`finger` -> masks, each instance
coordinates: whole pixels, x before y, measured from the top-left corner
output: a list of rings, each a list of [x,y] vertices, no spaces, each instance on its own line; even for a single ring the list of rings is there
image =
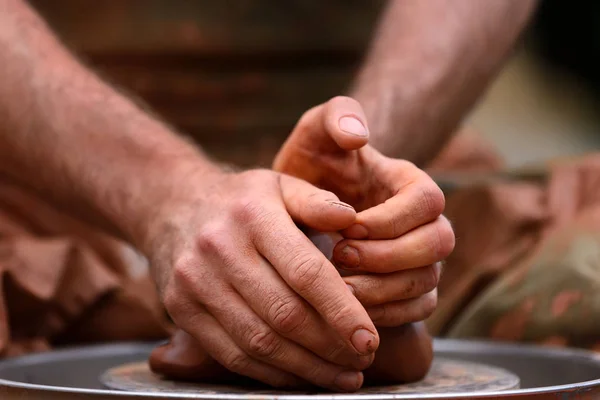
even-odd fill
[[[367,311],[375,324],[379,327],[390,327],[399,326],[403,324],[422,321],[428,318],[434,312],[437,305],[437,289],[434,290],[416,299],[397,301],[367,308]]]
[[[310,109],[300,118],[291,135],[281,148],[283,152],[293,148],[300,148],[310,153],[314,152],[337,154],[359,149],[368,143],[369,133],[366,117],[362,108],[357,101],[348,97],[340,96],[332,99],[326,103]],[[282,157],[277,157],[274,163],[274,169],[278,170]]]
[[[367,271],[377,273],[388,273],[432,264],[448,257],[454,249],[455,239],[454,233],[450,224],[446,217],[441,216],[434,221],[419,227],[397,238],[388,240],[360,240],[346,239],[335,245],[333,252],[333,261],[338,268],[356,271]]]
[[[321,359],[319,357],[278,334],[272,329],[252,311],[239,295],[230,292],[227,303],[218,302],[206,305],[207,309],[220,323],[239,347],[250,357],[279,369],[293,374],[315,385],[334,390],[349,391],[355,391],[359,389],[363,381],[362,373],[332,364]]]
[[[433,265],[387,274],[352,275],[343,278],[349,286],[356,297],[366,308],[387,303],[403,300],[415,299],[430,292],[436,288],[438,284],[441,272],[441,263],[436,263]]]
[[[294,221],[300,224],[322,232],[334,232],[348,227],[355,222],[356,213],[353,207],[348,204],[341,202],[335,194],[318,188],[302,180],[288,176],[282,175],[280,183],[282,196],[288,212]]]
[[[356,224],[341,232],[345,237],[356,239],[389,239],[396,238],[412,230],[417,227],[437,219],[443,212],[445,205],[444,195],[437,185],[428,177],[417,179],[398,190],[397,194],[380,204],[357,214]]]
[[[334,142],[342,149],[347,151],[359,149],[367,144],[369,136],[367,121],[365,114],[359,102],[349,97],[342,96],[338,96],[325,103],[322,116],[325,130]]]
[[[325,322],[312,307],[291,290],[269,263],[260,256],[257,260],[247,259],[243,262],[227,267],[231,272],[232,284],[253,311],[273,329],[282,336],[287,338],[316,354],[323,359],[339,365],[360,370],[367,368],[373,361],[373,355],[357,357],[355,352],[348,349],[344,342]]]
[[[293,223],[289,216],[282,212],[269,215],[270,224],[267,228],[263,225],[255,227],[254,238],[254,243],[259,251],[277,271],[282,278],[290,287],[310,304],[336,333],[344,340],[349,349],[354,349],[359,355],[366,355],[374,353],[378,346],[379,340],[374,326],[363,307],[351,293],[335,268],[327,259]]]
[[[303,382],[300,378],[266,363],[251,358],[236,344],[222,326],[208,313],[199,305],[192,314],[177,324],[192,335],[198,342],[203,344],[204,348],[211,357],[231,371],[237,374],[249,377],[272,386],[280,388],[301,386]]]
[[[232,382],[243,377],[230,371],[229,371],[209,355],[200,342],[179,328],[171,337],[168,343],[156,347],[152,352],[149,358],[149,368],[156,374],[164,376],[172,379],[201,381],[225,383]]]

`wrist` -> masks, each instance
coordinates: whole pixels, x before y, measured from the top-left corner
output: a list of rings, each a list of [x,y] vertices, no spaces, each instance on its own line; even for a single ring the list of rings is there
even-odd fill
[[[108,213],[122,235],[142,251],[147,254],[158,232],[164,229],[171,215],[175,215],[178,209],[182,207],[193,198],[199,198],[198,193],[205,194],[210,193],[208,186],[222,175],[227,173],[225,169],[207,159],[197,149],[185,147],[168,151],[162,149],[141,159],[139,165],[129,169],[131,179],[122,181],[128,186],[121,189],[120,200],[113,203],[113,208]]]

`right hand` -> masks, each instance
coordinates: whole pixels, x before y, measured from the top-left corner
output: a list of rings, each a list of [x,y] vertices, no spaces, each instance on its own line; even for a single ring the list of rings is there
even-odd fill
[[[150,259],[165,307],[177,325],[199,341],[211,357],[229,370],[277,387],[294,386],[306,381],[322,387],[340,391],[355,391],[363,384],[362,371],[371,364],[380,340],[376,329],[364,308],[352,294],[335,268],[297,227],[294,222],[322,231],[337,231],[353,224],[356,214],[353,208],[340,202],[336,196],[295,178],[267,170],[252,170],[247,172],[206,174],[199,171],[186,176],[187,185],[177,186],[158,207],[142,246]]]

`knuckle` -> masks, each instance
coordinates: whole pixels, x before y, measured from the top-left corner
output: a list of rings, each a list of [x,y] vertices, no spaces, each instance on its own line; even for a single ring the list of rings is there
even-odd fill
[[[173,284],[177,285],[181,285],[185,287],[192,286],[196,282],[197,276],[197,268],[195,268],[196,264],[194,257],[187,256],[183,256],[175,261],[172,266],[173,280]]]
[[[267,313],[269,320],[273,323],[274,329],[282,333],[289,333],[298,330],[305,322],[308,317],[308,313],[302,304],[296,301],[292,298],[280,299],[272,303]]]
[[[169,314],[172,318],[176,318],[181,309],[180,304],[180,297],[174,290],[168,289],[163,295],[162,302]]]
[[[264,211],[264,207],[261,201],[253,196],[248,196],[244,197],[240,197],[234,201],[231,207],[231,215],[234,221],[239,223],[246,224],[250,223],[261,217]]]
[[[389,216],[384,222],[385,225],[387,229],[385,230],[390,232],[391,233],[391,237],[399,237],[402,232],[402,227],[404,223],[404,219],[392,216]]]
[[[248,370],[252,361],[247,355],[238,349],[235,349],[224,355],[222,359],[224,366],[231,371],[236,373],[243,374]]]
[[[438,299],[437,294],[435,290],[423,296],[422,300],[420,320],[423,320],[429,317],[433,314],[437,307],[437,303]]]
[[[455,244],[455,237],[454,232],[448,220],[444,217],[440,217],[435,225],[436,231],[434,238],[434,245],[433,249],[437,257],[436,262],[447,257],[451,254],[454,248]]]
[[[290,279],[296,289],[300,291],[304,291],[308,290],[314,286],[320,277],[325,266],[322,260],[316,259],[308,255],[302,255],[297,258],[297,261],[292,263],[294,266],[290,275]]]
[[[421,281],[422,288],[420,294],[428,293],[436,288],[439,282],[438,279],[438,275],[434,266],[432,265],[424,268],[424,275]]]
[[[435,219],[443,213],[445,206],[445,198],[441,189],[428,177],[429,182],[422,185],[419,189],[420,195],[419,193],[418,213],[420,218],[430,221]]]
[[[355,323],[356,319],[356,314],[352,308],[346,305],[342,305],[333,310],[329,312],[331,324],[335,327],[350,327]]]
[[[198,235],[196,241],[198,248],[201,252],[212,254],[219,254],[225,252],[228,246],[229,239],[226,231],[222,226],[206,226]]]
[[[260,328],[254,330],[248,335],[247,344],[246,344],[248,353],[253,356],[262,359],[273,359],[279,350],[280,346],[280,342],[279,339],[275,333],[269,329]]]

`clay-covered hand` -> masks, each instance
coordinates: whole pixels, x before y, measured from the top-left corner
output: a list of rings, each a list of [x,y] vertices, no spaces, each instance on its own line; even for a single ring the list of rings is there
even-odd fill
[[[369,384],[410,382],[422,378],[428,370],[433,356],[432,352],[431,339],[426,330],[423,323],[411,323],[396,327],[379,329],[381,344],[373,364],[364,371],[365,379]],[[197,381],[227,384],[252,384],[245,377],[228,370],[215,361],[206,351],[203,344],[179,328],[171,337],[169,342],[154,349],[149,360],[151,370],[158,374],[171,379],[186,381]],[[309,236],[319,249],[327,254],[331,249],[330,236],[311,232]],[[302,386],[303,382],[298,382],[296,387]]]
[[[328,102],[309,110],[302,117],[274,161],[274,169],[303,179],[335,194],[358,211],[355,224],[341,232],[343,239],[333,248],[333,261],[337,267],[346,272],[344,279],[367,310],[377,327],[393,327],[427,318],[435,309],[437,298],[436,286],[440,275],[440,263],[454,248],[454,233],[448,220],[443,216],[444,198],[442,191],[426,173],[409,162],[386,157],[368,145],[368,125],[360,104],[349,97],[336,97]]]
[[[185,177],[186,185],[175,185],[169,199],[158,206],[145,243],[164,304],[176,324],[200,342],[210,357],[230,371],[279,387],[308,383],[339,391],[354,391],[363,384],[362,370],[371,364],[379,340],[376,328],[362,305],[351,293],[335,268],[296,225],[300,224],[324,231],[346,228],[354,222],[356,214],[352,207],[344,204],[333,194],[319,189],[302,180],[267,170],[197,174],[191,169]]]
[[[365,381],[371,384],[382,384],[412,382],[421,379],[427,372],[431,363],[433,355],[430,338],[423,323],[413,323],[394,328],[385,328],[381,334],[382,345],[387,349],[376,356],[375,363],[364,371]],[[212,358],[206,351],[203,344],[179,328],[166,344],[156,347],[151,354],[149,362],[152,371],[166,378],[183,381],[205,382],[216,384],[250,385],[254,383],[246,377],[226,369]],[[293,388],[308,387],[308,382],[297,381]]]
[[[439,277],[439,262],[452,250],[454,239],[450,225],[441,215],[444,203],[442,194],[430,178],[411,164],[386,158],[367,146],[366,122],[359,105],[351,99],[337,98],[326,104],[311,110],[301,120],[277,158],[274,166],[337,192],[360,210],[358,222],[362,227],[357,226],[343,231],[348,238],[360,237],[343,241],[336,246],[335,259],[340,266],[349,261],[341,247],[345,244],[351,244],[362,251],[362,258],[356,267],[348,270],[358,274],[345,277],[356,297],[364,303],[379,325],[390,328],[380,328],[381,344],[374,363],[364,373],[370,382],[401,382],[419,380],[428,371],[432,358],[431,339],[422,323],[408,323],[426,318],[435,306],[436,298],[435,288]],[[149,362],[154,372],[176,379],[235,381],[236,376],[227,370],[213,369],[216,363],[203,351],[204,345],[180,330],[168,344],[155,349]],[[297,198],[301,208],[310,208],[305,198]],[[204,372],[209,370],[222,371],[215,376]],[[315,230],[324,232],[336,230],[322,227]],[[355,134],[345,132],[341,129],[354,130]],[[352,119],[342,122],[344,116]]]

